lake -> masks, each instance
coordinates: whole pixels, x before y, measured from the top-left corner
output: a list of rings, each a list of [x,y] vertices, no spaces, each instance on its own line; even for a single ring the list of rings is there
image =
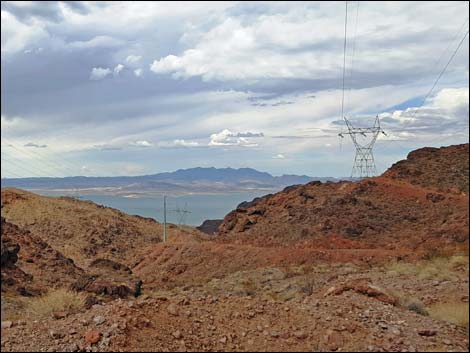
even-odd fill
[[[251,201],[253,198],[265,195],[267,191],[255,191],[251,192],[218,194],[195,194],[179,196],[167,196],[167,222],[178,224],[180,223],[195,226],[200,225],[205,219],[222,219],[226,214],[235,209],[238,204],[244,201]],[[96,194],[83,194],[78,197],[82,200],[90,200],[98,204],[118,209],[128,214],[137,215],[154,218],[161,223],[163,220],[163,195],[133,198],[120,196]],[[52,192],[35,190],[36,193],[51,196],[62,196],[56,192]],[[76,196],[69,193],[63,193],[64,196]],[[182,213],[183,209],[191,213]]]

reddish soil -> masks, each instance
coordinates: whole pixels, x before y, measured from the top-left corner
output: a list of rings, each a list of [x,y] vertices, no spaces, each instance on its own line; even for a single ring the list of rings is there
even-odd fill
[[[15,279],[7,298],[2,294],[2,314],[21,313],[14,304],[23,283],[31,283],[42,289],[63,286],[93,293],[102,305],[84,306],[78,313],[66,311],[48,319],[29,317],[2,321],[2,351],[54,350],[59,351],[399,351],[468,351],[468,319],[461,319],[461,313],[468,310],[468,144],[439,149],[423,149],[411,153],[406,161],[398,162],[382,176],[353,183],[312,183],[287,188],[281,192],[244,203],[225,217],[217,236],[209,237],[192,228],[170,228],[171,243],[160,243],[161,225],[154,221],[69,198],[52,198],[12,189],[2,190],[2,263],[2,281]],[[450,308],[440,316],[432,313],[433,305],[448,304]]]

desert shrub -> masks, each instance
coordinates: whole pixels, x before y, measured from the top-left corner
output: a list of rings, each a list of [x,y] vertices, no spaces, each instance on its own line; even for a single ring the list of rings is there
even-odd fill
[[[25,306],[25,314],[30,317],[37,319],[49,317],[56,311],[65,311],[69,313],[77,312],[84,308],[86,296],[82,293],[75,292],[62,288],[60,289],[52,290],[42,296],[28,299]]]
[[[305,275],[313,273],[315,270],[315,266],[311,264],[307,265],[305,265],[301,267],[301,272]]]
[[[266,292],[266,297],[270,299],[272,301],[277,302],[281,300],[280,296],[276,293],[272,292],[268,292],[267,294]]]
[[[469,327],[469,304],[461,302],[449,302],[445,303],[437,303],[433,305],[428,308],[429,314],[432,317],[439,320],[447,321],[460,326]]]
[[[408,310],[413,311],[421,315],[425,316],[429,316],[429,314],[425,307],[425,306],[421,301],[416,299],[412,299],[405,303],[405,305],[404,305]]]
[[[422,257],[423,260],[431,260],[431,261],[436,258],[448,258],[452,255],[450,251],[443,248],[429,248],[431,249],[426,249],[423,254]]]
[[[398,305],[409,310],[417,313],[424,316],[428,316],[429,314],[425,307],[425,305],[417,298],[403,295],[403,293],[399,291],[392,289],[388,290],[388,294],[393,297],[398,298]]]
[[[300,275],[299,270],[300,269],[295,268],[287,267],[283,269],[284,275],[284,279],[289,279]]]
[[[305,275],[301,281],[300,284],[300,289],[302,293],[304,293],[309,296],[310,295],[312,295],[316,287],[315,280],[313,276],[311,276]]]
[[[258,289],[258,287],[253,279],[249,278],[242,280],[241,284],[246,295],[249,296],[254,296],[256,293]]]

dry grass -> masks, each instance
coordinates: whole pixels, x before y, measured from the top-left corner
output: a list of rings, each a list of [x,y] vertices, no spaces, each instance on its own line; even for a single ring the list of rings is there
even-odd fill
[[[22,299],[17,297],[2,293],[1,298],[1,316],[2,320],[8,320],[15,321],[23,319],[24,317],[25,301]]]
[[[450,259],[450,264],[451,268],[456,269],[470,265],[469,264],[469,256],[452,256]]]
[[[460,326],[469,327],[469,304],[460,302],[449,302],[445,303],[437,303],[433,305],[428,308],[429,315],[434,318],[440,320],[447,321]]]
[[[453,256],[449,257],[435,257],[428,260],[423,260],[416,263],[393,262],[387,265],[386,268],[390,274],[401,274],[412,275],[419,279],[424,280],[436,279],[437,280],[455,280],[456,278],[455,271],[462,267],[468,266],[469,260],[468,256]]]
[[[246,296],[253,296],[257,293],[258,289],[258,287],[254,280],[251,278],[246,278],[241,281],[241,284]]]
[[[288,279],[296,277],[302,274],[302,272],[301,268],[295,267],[287,267],[282,269],[283,273],[284,271],[284,279]]]
[[[305,275],[301,281],[300,282],[300,288],[301,292],[309,296],[313,294],[317,286],[315,279],[313,276]]]
[[[84,308],[85,298],[84,294],[75,292],[65,289],[57,289],[48,292],[40,297],[28,299],[25,303],[25,316],[35,319],[40,319],[50,317],[54,311],[63,311],[70,313],[78,312]]]

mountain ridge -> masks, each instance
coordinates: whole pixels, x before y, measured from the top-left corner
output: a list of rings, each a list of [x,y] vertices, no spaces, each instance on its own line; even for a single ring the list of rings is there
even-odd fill
[[[313,180],[326,181],[338,181],[339,179],[331,177],[312,177],[305,175],[284,174],[280,176],[274,176],[266,172],[262,172],[252,168],[236,168],[195,167],[197,168],[179,169],[173,172],[167,172],[137,176],[95,177],[77,176],[56,178],[52,177],[18,178],[5,178],[1,180],[2,187],[15,187],[33,190],[38,189],[50,190],[59,189],[76,189],[99,188],[113,188],[120,192],[134,192],[138,191],[157,192],[169,191],[180,192],[204,192],[213,187],[217,191],[231,191],[253,189],[276,189],[295,184],[303,184]]]

